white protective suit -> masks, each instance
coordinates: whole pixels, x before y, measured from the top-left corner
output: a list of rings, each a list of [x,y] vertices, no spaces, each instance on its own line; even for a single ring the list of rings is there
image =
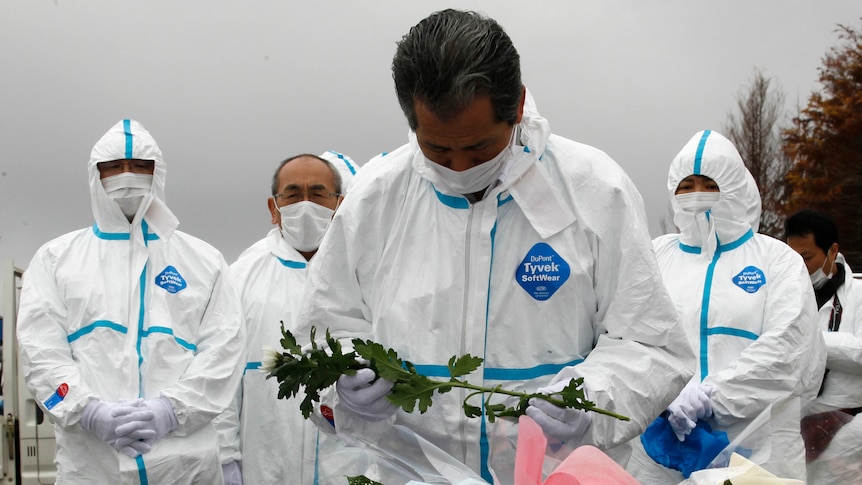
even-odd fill
[[[725,431],[731,441],[772,404],[769,426],[757,433],[763,445],[751,459],[779,477],[805,479],[804,450],[799,425],[801,407],[815,397],[820,384],[825,361],[823,341],[816,327],[816,305],[809,277],[800,256],[782,242],[757,233],[761,203],[759,193],[736,148],[720,134],[708,130],[695,134],[671,163],[667,186],[672,202],[675,223],[682,233],[662,236],[653,241],[662,276],[698,357],[697,378],[716,388],[710,399],[714,416],[710,421],[713,430]],[[681,180],[692,174],[707,176],[716,182],[720,190],[720,199],[708,213],[693,214],[682,210],[673,195]],[[680,473],[657,464],[644,454],[640,440],[634,440],[635,449],[628,470],[644,484],[678,483],[683,479]]]
[[[281,351],[281,323],[292,332],[295,328],[294,321],[300,298],[304,290],[309,262],[281,236],[280,228],[275,227],[262,239],[244,251],[228,270],[227,285],[241,303],[246,342],[243,354],[245,372],[237,398],[216,422],[222,444],[222,464],[240,460],[244,484],[316,484],[320,446],[332,446],[312,422],[303,418],[299,406],[303,395],[289,399],[278,399],[278,381],[261,371],[262,349],[265,345]],[[347,189],[358,167],[348,156],[330,151],[320,155],[340,171],[343,191]],[[339,483],[343,483],[345,478],[339,477]]]
[[[838,331],[828,332],[830,320],[834,315],[834,298],[827,301],[819,310],[819,325],[825,341],[827,355],[826,366],[829,370],[824,382],[822,394],[804,410],[806,415],[848,409],[858,413],[862,407],[862,281],[854,280],[852,270],[839,252],[835,264],[844,264],[846,278],[844,284],[838,287],[836,294],[841,307],[841,317]],[[813,485],[837,483],[850,483],[862,476],[862,412],[839,430],[819,457],[808,464],[808,483]]]
[[[555,379],[584,376],[591,398],[597,405],[633,418],[629,423],[595,414],[584,441],[608,449],[637,435],[668,404],[692,374],[693,356],[659,276],[648,238],[642,201],[632,182],[614,161],[599,150],[550,134],[548,123],[537,112],[528,92],[516,145],[511,148],[499,182],[483,200],[473,203],[446,187],[427,165],[412,133],[410,143],[363,166],[322,243],[309,275],[309,285],[300,314],[299,332],[306,337],[312,324],[321,336],[328,327],[337,338],[367,337],[395,351],[428,377],[447,378],[449,357],[469,354],[484,358],[484,365],[467,377],[471,383],[531,392]],[[465,418],[461,407],[467,392],[454,391],[434,395],[433,405],[425,414],[398,412],[395,418],[490,481],[488,462],[493,425],[483,418]],[[335,422],[340,434],[368,424],[336,406]]]
[[[56,424],[58,484],[221,483],[216,433],[211,421],[228,405],[241,374],[239,358],[243,335],[236,304],[217,296],[226,266],[221,253],[207,243],[176,230],[178,221],[164,203],[165,166],[161,152],[150,134],[135,120],[123,120],[109,130],[94,147],[88,164],[90,189],[95,225],[53,239],[38,250],[24,274],[17,328],[23,374],[31,393]],[[178,428],[155,443],[151,451],[134,459],[120,453],[79,425],[83,407],[91,400],[114,402],[138,398],[153,399],[167,397],[176,413]],[[131,224],[102,187],[97,166],[99,162],[128,158],[154,160],[153,184]]]

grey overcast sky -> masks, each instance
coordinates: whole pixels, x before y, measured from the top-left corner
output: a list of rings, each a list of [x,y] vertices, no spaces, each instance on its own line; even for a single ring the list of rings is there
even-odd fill
[[[86,169],[91,147],[110,126],[128,116],[143,123],[161,146],[167,165],[167,202],[182,222],[179,228],[219,247],[229,263],[270,228],[266,202],[271,174],[277,163],[290,155],[331,149],[345,153],[361,164],[380,152],[392,150],[406,141],[407,127],[394,96],[390,65],[396,42],[413,25],[433,11],[448,7],[481,11],[501,22],[521,54],[523,79],[555,133],[604,149],[628,172],[644,198],[652,236],[661,234],[660,221],[667,208],[666,175],[670,160],[696,131],[708,128],[722,130],[737,93],[759,68],[786,91],[789,111],[804,103],[817,85],[818,68],[829,47],[837,44],[836,24],[859,26],[862,9],[860,0],[589,1],[571,0],[525,2],[521,0],[425,1],[147,0],[3,0],[0,4],[0,256],[24,267],[41,244],[63,233],[92,224]]]

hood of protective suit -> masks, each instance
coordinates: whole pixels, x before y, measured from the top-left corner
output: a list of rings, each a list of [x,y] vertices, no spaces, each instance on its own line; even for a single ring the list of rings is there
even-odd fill
[[[98,230],[104,233],[129,233],[130,229],[140,225],[144,218],[151,229],[161,238],[165,240],[169,239],[178,225],[178,220],[166,205],[164,193],[166,168],[161,151],[150,133],[137,121],[127,119],[119,122],[106,132],[92,149],[88,167],[92,209]],[[142,201],[131,225],[116,201],[110,198],[102,185],[97,163],[120,159],[154,160],[154,168],[152,188]]]
[[[330,150],[318,155],[322,158],[330,162],[338,170],[341,177],[342,185],[342,195],[344,195],[348,192],[359,167],[353,160],[353,159],[341,153]]]
[[[761,200],[755,181],[745,166],[739,152],[727,138],[711,130],[696,132],[670,164],[667,186],[674,214],[674,223],[680,230],[680,242],[687,246],[701,249],[701,253],[711,259],[718,246],[731,244],[750,231],[758,231],[761,211]],[[682,210],[674,196],[679,183],[689,175],[702,175],[710,178],[717,183],[720,193],[719,201],[707,212],[696,214]]]

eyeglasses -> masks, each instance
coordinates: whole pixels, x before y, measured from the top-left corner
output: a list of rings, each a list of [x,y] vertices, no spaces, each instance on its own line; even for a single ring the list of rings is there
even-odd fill
[[[154,174],[154,160],[130,159],[119,159],[117,160],[96,163],[97,167],[102,177],[116,175],[127,171],[135,173]]]
[[[276,193],[273,197],[277,202],[280,197],[283,200],[285,205],[289,205],[306,200],[322,205],[329,199],[333,197],[340,197],[342,194],[332,192],[328,192],[325,188],[313,188],[309,191],[287,188],[280,193]]]

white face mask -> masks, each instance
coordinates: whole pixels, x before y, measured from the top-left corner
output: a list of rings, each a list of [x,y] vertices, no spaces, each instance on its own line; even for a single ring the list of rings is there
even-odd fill
[[[674,195],[675,199],[683,211],[696,214],[705,212],[711,209],[720,199],[720,192],[708,192],[698,191]]]
[[[296,250],[304,252],[317,250],[322,239],[331,222],[335,210],[333,210],[310,201],[302,201],[279,208],[281,216],[281,232],[286,242]]]
[[[509,143],[500,153],[490,160],[463,171],[456,171],[436,163],[424,156],[426,165],[435,172],[448,187],[460,194],[472,194],[488,187],[496,181],[504,166],[514,142],[516,127],[512,131]]]
[[[153,178],[153,174],[143,174],[128,172],[118,174],[101,179],[102,185],[109,197],[117,202],[125,216],[131,220],[135,215],[144,197],[152,189]]]
[[[814,273],[810,274],[810,278],[813,286],[815,289],[819,289],[823,287],[832,277],[831,273],[834,265],[830,265],[830,274],[828,275],[824,272],[823,268],[828,261],[829,254],[827,251],[827,259],[820,268],[817,269]]]

